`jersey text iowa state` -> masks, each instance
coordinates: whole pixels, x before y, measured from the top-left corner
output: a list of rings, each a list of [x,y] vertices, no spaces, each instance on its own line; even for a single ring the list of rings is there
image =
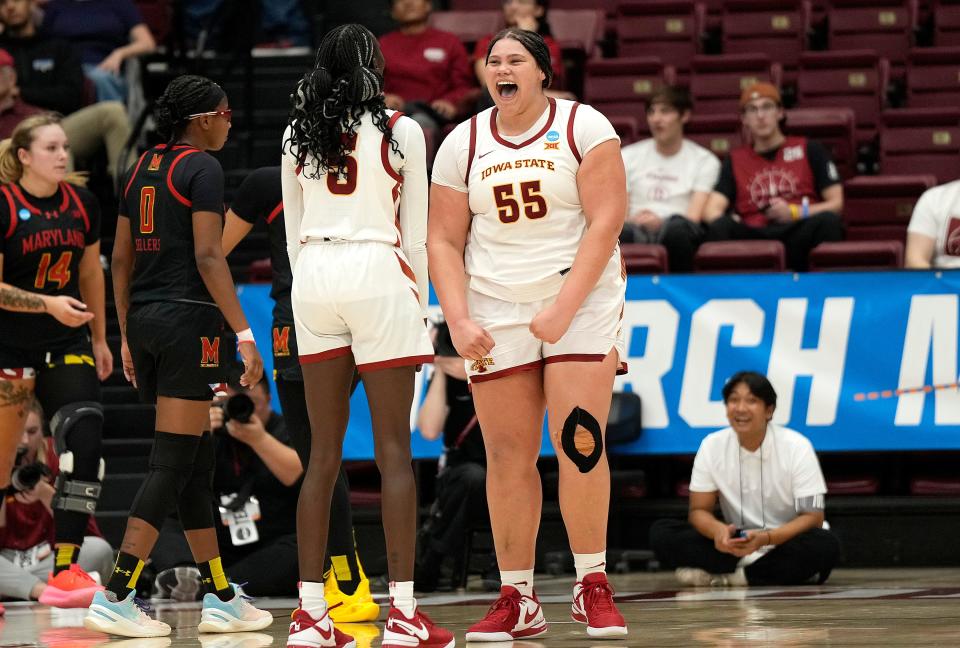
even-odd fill
[[[25,236],[22,240],[22,254],[26,254],[47,248],[74,247],[81,249],[85,247],[85,236],[84,232],[77,230],[66,230],[54,229],[41,231]]]
[[[500,172],[510,170],[528,168],[541,168],[551,171],[555,170],[554,162],[549,160],[539,159],[520,159],[513,162],[509,161],[495,164],[482,170],[481,175],[481,180]]]

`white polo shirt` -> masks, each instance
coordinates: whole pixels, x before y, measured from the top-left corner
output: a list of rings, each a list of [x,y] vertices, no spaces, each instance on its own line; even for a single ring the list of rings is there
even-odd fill
[[[932,263],[933,268],[960,268],[960,181],[954,181],[931,188],[924,192],[916,204],[908,228],[908,232],[918,233],[935,240],[935,248]]]
[[[684,139],[680,150],[675,155],[665,156],[658,152],[655,140],[651,138],[623,147],[621,152],[625,167],[628,196],[628,212],[631,216],[642,210],[652,211],[662,219],[675,215],[686,216],[693,193],[700,192],[708,193],[713,190],[719,176],[720,162],[713,153],[692,141]]]
[[[718,492],[723,516],[726,522],[745,529],[777,528],[797,518],[796,500],[825,495],[827,490],[820,466],[812,445],[808,439],[796,431],[770,423],[763,442],[757,451],[751,452],[741,447],[736,433],[729,427],[710,434],[703,440],[695,458],[690,485],[691,492]]]

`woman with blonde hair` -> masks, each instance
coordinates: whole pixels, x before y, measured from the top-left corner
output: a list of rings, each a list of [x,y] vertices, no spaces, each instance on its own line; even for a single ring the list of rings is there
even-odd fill
[[[102,476],[101,443],[103,418],[99,382],[112,372],[113,359],[106,342],[104,277],[100,261],[100,208],[94,196],[67,174],[69,146],[57,113],[42,113],[24,119],[0,145],[0,300],[0,329],[5,332],[0,344],[0,487],[8,487],[16,450],[34,394],[50,418],[55,448],[60,457],[60,471],[52,504],[55,526],[54,565],[40,602],[61,607],[86,607],[100,587],[76,564],[90,515],[95,512]]]

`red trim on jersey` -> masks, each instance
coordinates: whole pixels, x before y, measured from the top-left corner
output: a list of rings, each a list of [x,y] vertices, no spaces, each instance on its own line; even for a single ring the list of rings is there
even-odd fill
[[[143,153],[139,159],[133,172],[130,177],[126,186],[124,190],[124,198],[126,198],[130,188],[144,160],[149,153],[151,153],[152,149],[149,149]],[[159,149],[165,147],[165,145],[159,145],[153,148]]]
[[[7,200],[10,211],[10,216],[11,220],[5,238],[9,239],[13,236],[16,226],[18,218],[16,207],[12,196],[7,185],[0,188]]]
[[[582,158],[577,148],[574,135],[574,122],[577,110],[581,104],[579,102],[575,102],[571,110],[567,125],[567,136],[568,144],[578,164],[582,162]]]
[[[323,352],[312,354],[299,355],[299,360],[301,364],[308,364],[341,357],[353,353],[350,345],[333,349]]]
[[[15,183],[10,183],[12,184],[8,185],[18,200],[25,205],[28,210],[33,214],[41,214],[40,210],[34,206],[29,202],[21,191],[19,186]]]
[[[357,370],[362,373],[365,372],[404,366],[426,364],[434,362],[434,355],[409,356],[383,361],[369,363],[357,364]]]
[[[490,126],[491,131],[494,138],[498,143],[513,149],[521,149],[533,143],[543,137],[551,127],[556,114],[556,101],[552,98],[548,98],[550,112],[546,122],[542,129],[536,134],[527,140],[519,144],[515,144],[501,137],[497,129],[496,118],[498,111],[496,107],[491,111]]]
[[[400,255],[395,252],[396,257],[403,273],[405,275],[415,283],[416,283],[416,278],[415,274],[410,265],[406,263]]]
[[[279,215],[279,213],[283,211],[283,204],[282,200],[269,214],[266,219],[266,224],[271,224],[274,219]]]
[[[628,373],[628,365],[626,362],[620,361],[617,368],[616,375],[624,375]]]
[[[301,163],[302,164],[298,164],[295,170],[295,172],[296,176],[300,176],[303,170],[305,165]]]
[[[69,194],[69,196],[76,204],[84,221],[86,234],[90,232],[90,223],[87,211],[83,203],[74,189],[69,183],[61,182],[61,187],[65,194]],[[64,206],[61,211],[66,208],[66,200]]]
[[[601,362],[607,357],[603,354],[562,354],[545,358],[544,363],[548,364],[566,362]]]
[[[544,362],[543,360],[536,360],[532,362],[493,372],[478,374],[469,376],[470,383],[484,382],[501,378],[518,373],[526,371],[530,371],[542,367]]]
[[[476,150],[477,128],[477,116],[475,115],[470,118],[469,143],[467,167],[464,180],[464,184],[469,188],[469,178]]]
[[[384,168],[389,175],[399,184],[404,181],[400,173],[391,166],[389,159],[389,153],[390,151],[389,140],[385,134],[383,134],[381,144],[381,160]],[[392,129],[403,113],[399,112],[395,112],[388,120],[387,126]]]
[[[171,164],[167,174],[166,183],[169,190],[174,198],[185,206],[190,207],[192,206],[192,202],[180,194],[174,187],[172,179],[172,175],[177,164],[185,157],[194,153],[199,152],[199,150],[195,148],[190,147],[178,155]]]

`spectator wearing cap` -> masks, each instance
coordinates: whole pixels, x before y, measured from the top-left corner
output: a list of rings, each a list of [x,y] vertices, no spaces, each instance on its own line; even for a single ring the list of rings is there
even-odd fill
[[[624,147],[622,151],[627,180],[628,210],[620,241],[627,243],[658,243],[667,247],[670,272],[691,272],[694,255],[703,237],[702,214],[708,198],[718,178],[720,163],[713,153],[684,137],[684,126],[690,118],[693,105],[687,91],[682,88],[667,86],[654,93],[647,104],[646,118],[653,137]]]
[[[718,181],[707,202],[704,215],[708,227],[706,241],[755,239],[780,240],[785,244],[788,265],[794,270],[806,270],[809,251],[822,242],[842,240],[843,234],[841,215],[843,207],[843,189],[840,176],[827,150],[818,142],[802,137],[784,135],[780,125],[784,115],[779,90],[769,83],[755,83],[744,89],[740,99],[742,121],[752,142],[735,150],[722,162]]]
[[[26,103],[20,98],[20,91],[17,85],[17,78],[13,57],[5,50],[0,49],[0,139],[9,138],[15,128],[24,118],[43,111],[39,108]]]

